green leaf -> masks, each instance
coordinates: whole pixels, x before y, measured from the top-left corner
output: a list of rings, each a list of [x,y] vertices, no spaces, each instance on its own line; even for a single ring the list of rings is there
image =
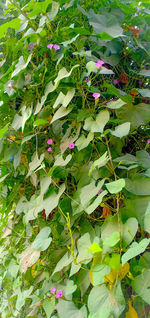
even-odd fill
[[[72,255],[69,254],[71,253],[67,252],[57,263],[57,264],[54,270],[52,275],[53,275],[57,272],[60,272],[63,268],[67,266],[71,263],[72,263],[73,258]]]
[[[150,71],[146,69],[144,69],[138,73],[140,74],[138,75],[147,76],[145,77],[150,77]]]
[[[64,318],[68,317],[73,318],[87,318],[87,310],[85,305],[78,309],[71,300],[67,301],[60,299],[56,307],[58,312],[59,317]]]
[[[52,3],[52,0],[48,0],[37,2],[36,3],[32,0],[25,6],[23,7],[24,11],[29,11],[28,15],[29,19],[30,17],[39,16],[37,15],[44,13],[42,14],[46,13],[46,12],[48,5]]]
[[[120,317],[120,316],[123,311],[125,307],[125,302],[123,294],[121,289],[121,285],[119,281],[117,285],[118,286],[116,286],[110,290],[104,285],[95,287],[91,289],[88,299],[88,308],[90,312],[91,316],[91,318],[106,318],[110,317],[111,314],[115,317]]]
[[[123,254],[122,259],[122,263],[123,265],[131,259],[144,252],[148,245],[149,245],[150,241],[150,239],[144,238],[140,243],[134,242],[132,244],[129,248],[126,253]]]
[[[53,297],[50,299],[45,299],[43,303],[43,307],[46,314],[46,317],[49,318],[50,318],[55,308],[55,298]]]
[[[141,174],[142,175],[138,174],[131,179],[126,179],[126,182],[125,187],[129,192],[134,194],[137,195],[142,196],[140,195],[145,195],[145,196],[150,194],[150,178],[147,177]]]
[[[92,204],[91,203],[87,209],[86,207],[86,213],[90,214],[94,212],[95,209],[96,211],[96,209],[101,203],[104,196],[107,195],[108,192],[105,190],[100,194],[99,194],[97,198],[96,198]]]
[[[149,202],[145,213],[144,220],[144,230],[150,234],[150,202]]]
[[[137,105],[127,104],[116,110],[117,117],[124,122],[130,122],[132,128],[136,128],[149,122],[150,114],[150,108],[148,104],[147,104],[142,103]]]
[[[95,242],[93,242],[91,246],[89,248],[87,252],[88,253],[95,253],[103,251],[102,250],[102,248]]]
[[[35,153],[34,153],[32,158],[34,159],[29,163],[29,169],[28,173],[26,177],[29,177],[32,173],[32,172],[38,168],[40,165],[41,167],[41,164],[44,159],[44,154],[41,154],[40,158],[38,158],[38,156],[37,152]]]
[[[125,180],[121,178],[120,179],[106,184],[105,185],[110,193],[112,193],[112,194],[120,192],[125,186]]]
[[[91,269],[92,281],[93,286],[98,286],[96,285],[104,284],[104,279],[105,275],[109,274],[110,272],[110,267],[108,265],[102,264],[100,264],[95,266]]]
[[[55,108],[60,104],[62,104],[63,107],[67,107],[70,102],[75,94],[75,89],[71,89],[73,90],[69,90],[65,96],[61,91],[59,94],[53,106],[53,108]]]
[[[91,61],[86,64],[87,71],[88,69],[88,74],[86,75],[90,75],[91,72],[97,73],[97,67],[95,62]]]
[[[107,103],[107,105],[106,105],[108,108],[115,109],[121,108],[124,104],[126,104],[123,100],[119,99],[117,101],[115,100]]]
[[[94,162],[91,166],[89,172],[89,176],[91,176],[93,170],[97,167],[99,168],[97,169],[99,169],[104,166],[106,165],[106,164],[109,160],[108,156],[107,155],[107,150],[100,158],[95,161]]]
[[[61,106],[55,113],[51,121],[51,124],[55,121],[69,114],[72,110],[72,108],[70,109],[66,109],[65,107]]]
[[[36,237],[33,243],[32,244],[32,248],[33,248],[37,250],[43,251],[47,249],[49,246],[52,240],[51,236],[49,239],[48,237],[51,231],[50,227],[44,227]]]
[[[87,138],[83,135],[80,136],[78,140],[77,140],[75,144],[77,147],[79,151],[85,148],[89,145],[90,141],[92,141],[94,137],[94,133],[91,132],[90,131],[87,137]]]
[[[65,296],[67,296],[74,293],[74,292],[77,288],[77,285],[74,285],[74,282],[72,280],[68,280],[70,281],[68,282],[65,290]]]
[[[106,245],[110,246],[111,247],[115,246],[120,240],[120,233],[118,232],[113,232],[111,236],[105,240],[104,240],[103,244]]]
[[[5,124],[5,127],[1,128],[0,131],[0,138],[2,138],[5,134],[7,130],[8,132],[9,122],[6,126]]]
[[[20,57],[18,62],[15,66],[15,69],[13,73],[12,74],[11,78],[19,74],[20,72],[21,71],[25,69],[26,69],[27,66],[31,60],[32,56],[32,55],[31,53],[28,57],[27,62],[25,62],[23,56]]]
[[[123,224],[122,221],[120,225],[121,229],[121,233],[123,244],[123,246],[126,246],[130,244],[134,238],[138,229],[138,224],[137,219],[129,216],[128,220]],[[103,242],[111,236],[114,232],[118,232],[118,220],[116,215],[114,216],[108,216],[102,226],[101,231],[101,237]],[[103,248],[105,247],[105,249],[106,249],[105,245]],[[109,249],[108,247],[107,249]]]
[[[8,30],[8,28],[10,28],[14,29],[19,30],[19,29],[21,25],[21,20],[18,18],[14,18],[16,19],[13,19],[10,21],[0,25],[0,39],[3,38]]]
[[[20,259],[20,269],[21,273],[25,273],[27,271],[28,267],[30,267],[34,264],[36,263],[40,256],[40,252],[41,251],[37,250],[34,249],[30,246],[26,248],[19,257]]]
[[[143,273],[134,278],[133,283],[132,281],[132,286],[135,291],[146,303],[150,305],[150,269],[146,269]]]
[[[37,126],[49,124],[49,121],[42,119],[38,119],[32,124],[35,126]]]
[[[130,130],[130,122],[126,122],[126,123],[120,125],[116,127],[115,126],[115,131],[110,130],[111,134],[117,137],[121,138],[128,135],[128,134]]]
[[[150,89],[140,89],[138,90],[140,94],[144,97],[146,97],[150,98]]]
[[[92,253],[91,255],[87,253],[87,251],[90,247],[92,242],[91,243],[91,239],[89,233],[85,233],[82,237],[80,237],[77,244],[78,254],[77,259],[77,263],[84,262],[87,260],[88,260],[89,262],[92,257]]]
[[[103,133],[104,128],[108,121],[109,121],[109,116],[110,118],[109,112],[107,110],[103,110],[105,111],[102,111],[97,115],[96,120],[94,120],[91,118],[87,118],[85,121],[85,123],[83,128],[86,130],[93,132],[99,132]]]

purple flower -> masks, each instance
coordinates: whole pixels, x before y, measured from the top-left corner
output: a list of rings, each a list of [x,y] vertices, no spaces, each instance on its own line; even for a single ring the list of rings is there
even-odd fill
[[[118,84],[119,82],[119,81],[115,79],[113,82],[114,84]]]
[[[56,290],[56,288],[53,288],[49,291],[53,294],[55,294]]]
[[[53,47],[55,50],[59,50],[60,48],[60,46],[56,44],[55,43]]]
[[[138,6],[137,9],[139,12],[141,9],[141,7]]]
[[[47,144],[50,145],[53,143],[53,138],[52,140],[51,138],[47,140]]]
[[[32,50],[34,47],[34,43],[30,43],[28,47],[29,50]]]
[[[57,298],[61,298],[63,295],[62,291],[58,291],[55,297]]]
[[[89,82],[89,80],[87,76],[85,79],[85,82]]]
[[[147,142],[147,144],[150,144],[150,139],[148,139]]]
[[[46,150],[48,150],[48,152],[52,152],[52,147],[50,147]]]
[[[104,190],[102,189],[100,189],[98,193],[99,196]]]
[[[139,15],[136,13],[133,15],[136,17]]]
[[[70,280],[68,279],[67,279],[67,283],[68,285]]]
[[[52,49],[54,45],[51,43],[52,44],[48,44],[47,47],[48,48],[51,50]]]
[[[5,229],[5,228],[3,228],[2,230],[4,233]]]
[[[100,97],[100,93],[93,93],[92,97],[93,96],[96,100],[97,99]]]
[[[69,150],[70,149],[73,149],[75,146],[76,145],[72,142],[71,141],[68,145]]]
[[[98,69],[104,64],[105,64],[102,60],[98,60],[98,63],[97,61],[96,65]]]

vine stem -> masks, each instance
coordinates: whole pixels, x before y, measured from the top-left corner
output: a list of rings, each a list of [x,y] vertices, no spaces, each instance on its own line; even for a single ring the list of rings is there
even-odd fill
[[[121,223],[119,211],[119,193],[116,194],[116,199],[117,205],[116,209],[118,221],[118,226],[120,237],[120,256],[121,258],[122,244],[121,228]],[[109,159],[113,170],[114,178],[115,176],[115,181],[117,180],[117,176],[115,172],[114,166],[112,160],[112,158],[110,150],[109,143],[107,137],[106,138],[106,144],[107,146]]]
[[[21,14],[27,19],[29,23],[33,28],[35,31],[36,29],[33,23],[29,17],[23,12],[25,11],[21,11],[23,10],[15,3],[11,0],[8,1],[21,13],[19,14]]]

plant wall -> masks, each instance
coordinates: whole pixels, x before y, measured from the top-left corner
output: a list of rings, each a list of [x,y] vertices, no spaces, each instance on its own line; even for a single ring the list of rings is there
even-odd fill
[[[150,250],[150,121],[149,86],[150,18],[149,1],[116,0],[108,1],[75,0],[69,1],[6,0],[0,3],[0,211],[1,215],[0,228],[0,286],[1,290],[0,313],[2,318],[10,317],[23,318],[29,317],[66,318],[135,318],[150,317]]]

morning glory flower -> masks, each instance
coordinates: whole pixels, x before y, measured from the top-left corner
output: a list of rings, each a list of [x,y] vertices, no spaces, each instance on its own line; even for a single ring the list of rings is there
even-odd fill
[[[58,291],[55,297],[57,298],[61,298],[63,295],[62,291]]]
[[[47,144],[50,145],[53,143],[53,139],[51,138],[47,140]]]
[[[34,47],[34,43],[30,43],[28,47],[29,50],[32,50]]]
[[[55,50],[59,50],[60,48],[60,46],[56,44],[54,44],[53,47]]]
[[[51,43],[47,45],[47,49],[48,48],[51,50],[52,49],[54,45]]]
[[[93,96],[96,100],[97,99],[100,97],[100,93],[93,93],[92,97]]]
[[[98,69],[104,64],[105,64],[102,60],[98,60],[98,63],[97,61],[96,65]]]
[[[118,80],[114,80],[113,82],[114,84],[118,84],[120,82]]]
[[[68,145],[69,150],[70,149],[73,149],[75,146],[76,145],[72,142],[71,141]]]
[[[49,291],[53,294],[55,294],[56,290],[56,288],[53,288]]]

